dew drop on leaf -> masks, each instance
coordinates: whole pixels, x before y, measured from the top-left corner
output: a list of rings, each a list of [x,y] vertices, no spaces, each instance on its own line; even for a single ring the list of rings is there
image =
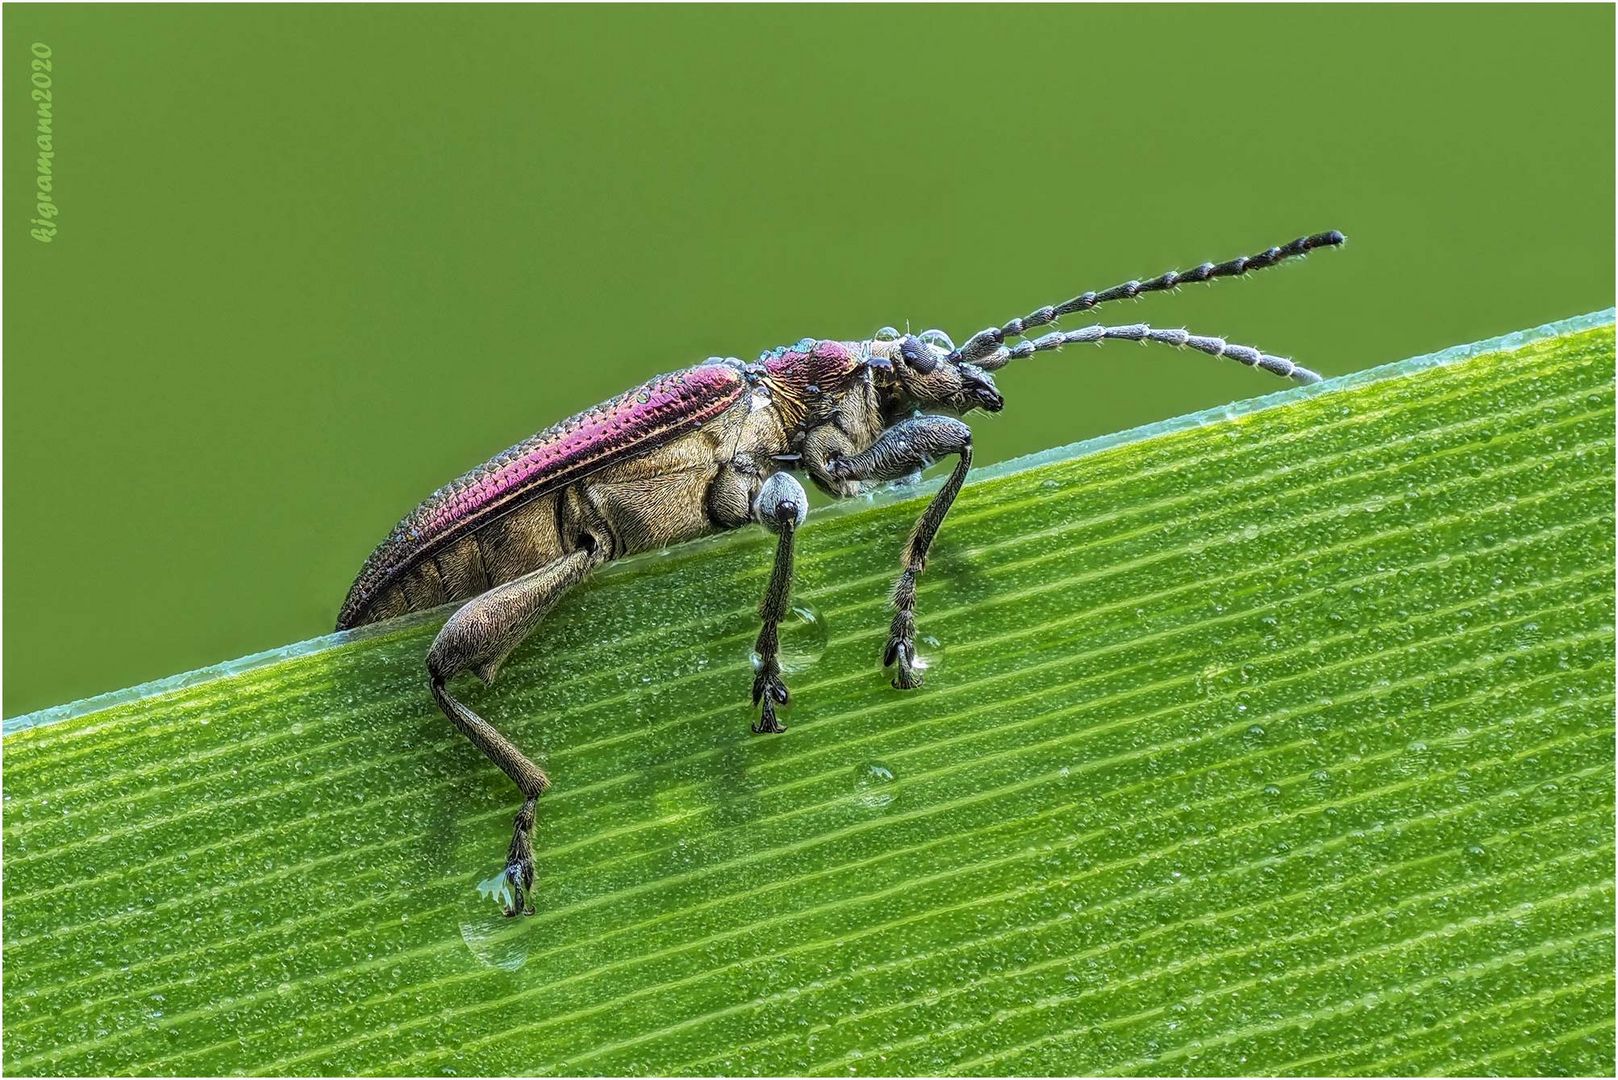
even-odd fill
[[[780,661],[783,671],[789,673],[802,671],[820,659],[825,653],[828,642],[828,631],[826,621],[817,608],[807,602],[795,602],[779,628],[780,642]]]
[[[939,638],[929,634],[919,636],[916,640],[917,650],[914,667],[920,670],[932,672],[937,670],[946,652],[946,648]]]
[[[511,971],[519,970],[528,960],[529,919],[522,917],[507,917],[503,910],[512,903],[512,889],[503,872],[477,884],[477,897],[470,915],[460,922],[461,937],[474,958],[486,966]]]
[[[891,768],[882,762],[868,762],[857,766],[854,772],[853,787],[858,805],[868,809],[882,809],[891,804],[897,794],[894,790],[897,779]]]

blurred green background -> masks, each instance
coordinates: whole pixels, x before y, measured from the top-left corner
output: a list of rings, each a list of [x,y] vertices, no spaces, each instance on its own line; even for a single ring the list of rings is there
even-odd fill
[[[1108,313],[1247,341],[1335,374],[1612,304],[1614,15],[1611,7],[333,7],[5,6],[4,710],[8,716],[327,632],[358,564],[401,515],[439,484],[532,431],[654,374],[718,353],[746,356],[801,336],[864,336],[885,322],[966,332],[1078,292],[1339,227],[1352,243],[1297,266]],[[1032,361],[1001,375],[1008,410],[977,425],[983,462],[1281,388],[1263,375],[1193,355],[1115,345]],[[29,238],[34,162],[28,47],[39,40],[53,49],[58,237],[48,247]]]

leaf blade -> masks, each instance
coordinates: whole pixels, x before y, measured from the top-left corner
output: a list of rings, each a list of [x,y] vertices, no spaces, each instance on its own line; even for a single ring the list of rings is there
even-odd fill
[[[824,657],[794,676],[794,730],[779,740],[746,736],[745,656],[768,553],[758,537],[698,547],[609,576],[562,606],[494,688],[468,699],[522,745],[545,751],[558,786],[539,816],[542,912],[519,929],[488,927],[471,885],[496,863],[514,806],[503,780],[433,714],[418,676],[429,623],[7,736],[5,967],[10,1072],[337,1072],[1246,1072],[1273,1067],[1356,1070],[1406,1060],[1444,1071],[1534,1061],[1570,1072],[1612,1071],[1597,1014],[1611,999],[1612,696],[1612,337],[1610,326],[1288,400],[1287,404],[969,483],[922,582],[919,621],[946,644],[926,690],[899,696],[872,670],[894,558],[915,503],[818,518],[805,530],[796,597],[820,610],[831,633]],[[1565,1026],[1511,1009],[1572,984]],[[1432,1021],[1401,1035],[1414,1001],[1435,1002]],[[1514,952],[1536,949],[1536,971],[1521,973]],[[1464,1016],[1517,1016],[1510,1029]],[[870,765],[899,777],[873,788]]]

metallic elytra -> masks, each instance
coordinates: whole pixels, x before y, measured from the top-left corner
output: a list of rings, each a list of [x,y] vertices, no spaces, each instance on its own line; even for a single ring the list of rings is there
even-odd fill
[[[916,474],[940,458],[956,458],[952,472],[924,509],[903,549],[883,663],[896,669],[893,686],[909,690],[922,681],[915,651],[916,582],[941,522],[962,487],[972,461],[971,429],[959,418],[977,409],[998,412],[1005,406],[991,373],[1012,361],[1072,344],[1124,340],[1187,347],[1309,384],[1320,376],[1285,359],[1221,339],[1143,325],[1093,326],[1027,337],[1028,332],[1108,302],[1249,273],[1345,240],[1331,230],[1248,256],[1085,293],[973,335],[958,347],[939,329],[912,336],[886,327],[862,341],[802,339],[747,362],[722,356],[663,376],[546,429],[438,490],[400,522],[363,565],[336,620],[339,630],[462,600],[426,655],[430,694],[451,722],[510,777],[523,794],[504,870],[515,897],[506,914],[533,913],[531,832],[537,800],[550,781],[517,747],[448,692],[448,681],[466,671],[492,684],[505,657],[531,633],[564,592],[606,561],[757,522],[777,536],[775,561],[763,601],[751,698],[759,711],[754,733],[784,732],[776,710],[789,700],[779,658],[778,626],[788,609],[796,534],[808,504],[797,471],[834,497],[850,497],[878,484]]]

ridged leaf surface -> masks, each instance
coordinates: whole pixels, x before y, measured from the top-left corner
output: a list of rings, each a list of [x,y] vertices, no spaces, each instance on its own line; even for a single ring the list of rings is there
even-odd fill
[[[4,770],[4,1063],[7,1073],[309,1073],[1612,1074],[1614,1063],[1613,333],[1609,322],[1502,351],[1405,364],[971,482],[943,530],[919,592],[928,685],[900,694],[877,669],[899,546],[921,502],[912,498],[814,518],[801,536],[797,601],[816,616],[790,627],[794,702],[785,736],[749,735],[748,654],[771,550],[763,534],[740,535],[623,566],[567,598],[491,689],[466,686],[466,700],[545,762],[555,783],[538,816],[539,914],[507,922],[476,886],[499,870],[516,801],[506,780],[451,729],[426,696],[421,658],[441,616],[111,704],[11,726]],[[1005,379],[1011,397],[1039,390],[1033,370]]]

